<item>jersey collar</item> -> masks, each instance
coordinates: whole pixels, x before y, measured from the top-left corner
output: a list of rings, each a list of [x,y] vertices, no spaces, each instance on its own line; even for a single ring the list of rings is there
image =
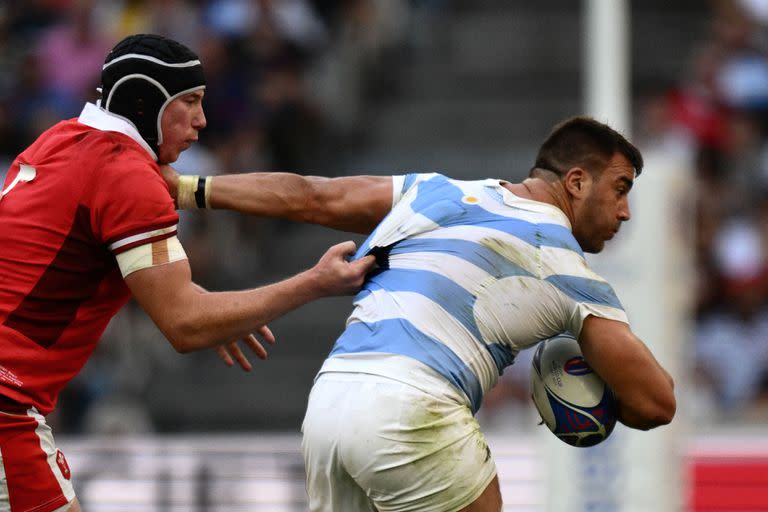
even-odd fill
[[[140,135],[136,127],[129,121],[123,117],[116,115],[105,110],[90,102],[86,103],[78,119],[79,123],[104,131],[108,131],[121,133],[130,137],[149,153],[153,160],[157,161],[157,155]]]
[[[565,213],[559,208],[550,204],[520,197],[516,195],[504,186],[505,180],[493,179],[486,179],[486,186],[493,188],[501,195],[504,204],[511,206],[549,215],[553,217],[560,224],[572,231],[572,227],[570,221]]]

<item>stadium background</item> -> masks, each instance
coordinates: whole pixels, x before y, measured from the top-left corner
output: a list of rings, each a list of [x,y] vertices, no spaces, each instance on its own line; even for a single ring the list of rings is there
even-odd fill
[[[325,175],[440,171],[458,178],[524,178],[540,141],[558,119],[586,112],[586,0],[160,0],[3,0],[0,9],[0,176],[16,154],[56,120],[77,115],[85,100],[95,100],[99,69],[107,50],[127,33],[154,32],[176,38],[200,52],[209,82],[205,103],[209,126],[177,165],[178,170],[213,174],[220,171],[283,170]],[[643,471],[660,473],[665,465],[680,469],[667,502],[676,510],[768,510],[764,489],[768,482],[768,428],[768,137],[768,3],[764,0],[638,0],[618,3],[627,8],[627,61],[630,113],[626,130],[650,159],[637,191],[660,184],[654,172],[670,177],[680,195],[666,200],[684,207],[655,222],[679,227],[668,234],[672,242],[685,235],[689,251],[676,252],[665,243],[652,251],[658,261],[684,261],[692,279],[671,275],[669,295],[685,289],[680,333],[659,341],[662,361],[676,368],[681,409],[674,426],[661,435],[676,447]],[[178,356],[133,302],[112,322],[95,356],[62,396],[59,408],[49,419],[74,471],[77,490],[87,511],[138,510],[305,510],[301,462],[297,454],[298,431],[312,377],[344,324],[350,300],[323,299],[271,324],[279,342],[250,375],[225,367],[211,352]],[[271,282],[312,264],[327,246],[349,237],[326,229],[215,212],[183,213],[180,235],[190,257],[195,279],[210,289],[244,288]],[[507,510],[555,510],[568,484],[554,478],[557,462],[575,457],[539,427],[528,396],[525,352],[485,403],[480,416],[498,459]],[[580,492],[572,507],[586,511],[643,510],[622,481],[630,463],[615,454],[624,434],[617,430],[616,440],[560,466],[578,468]],[[638,213],[632,225],[647,221]]]

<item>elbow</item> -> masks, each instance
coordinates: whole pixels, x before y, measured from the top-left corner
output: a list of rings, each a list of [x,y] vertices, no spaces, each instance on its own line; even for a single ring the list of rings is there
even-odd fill
[[[621,421],[629,427],[640,430],[649,430],[666,425],[670,424],[675,417],[677,405],[673,390],[670,387],[669,390],[660,391],[651,396],[642,399],[641,402],[634,407],[624,404],[621,407]]]
[[[180,320],[163,330],[167,339],[177,353],[182,354],[187,354],[198,350],[198,347],[203,344],[199,331],[192,322]]]
[[[172,338],[168,337],[170,343],[177,353],[182,354],[187,354],[193,351],[191,348],[191,346],[182,339],[178,338]]]
[[[653,417],[653,422],[654,428],[660,426],[666,425],[672,422],[676,413],[677,405],[674,390],[674,382],[670,376],[668,376],[668,386],[662,391],[656,393],[654,398],[655,410]]]
[[[676,402],[673,396],[672,399],[664,402],[657,403],[653,409],[647,413],[645,421],[645,428],[641,428],[644,430],[648,430],[670,424],[674,418],[676,411]]]

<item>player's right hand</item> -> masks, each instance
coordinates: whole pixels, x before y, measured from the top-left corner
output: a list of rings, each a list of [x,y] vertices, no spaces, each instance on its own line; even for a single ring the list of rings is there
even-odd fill
[[[350,261],[349,257],[353,256],[356,250],[356,244],[352,241],[347,241],[330,247],[311,270],[315,275],[321,295],[330,296],[355,294],[362,287],[366,274],[375,266],[375,257],[371,255],[355,260]]]

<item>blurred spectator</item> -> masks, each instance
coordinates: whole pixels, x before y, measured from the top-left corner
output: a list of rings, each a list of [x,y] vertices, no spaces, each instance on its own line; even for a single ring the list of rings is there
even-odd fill
[[[47,86],[51,101],[58,106],[57,110],[69,111],[69,117],[79,113],[83,99],[93,100],[98,97],[96,89],[100,81],[100,72],[105,56],[111,48],[111,41],[102,33],[99,26],[93,19],[93,0],[76,0],[64,19],[52,26],[42,34],[37,50],[42,80]]]
[[[768,367],[768,311],[766,300],[768,289],[768,261],[761,232],[754,223],[743,219],[734,219],[724,225],[717,237],[714,248],[717,270],[722,277],[724,306],[703,316],[699,322],[695,336],[699,368],[709,375],[720,407],[725,412],[744,412],[757,395],[761,378]]]
[[[713,45],[707,44],[697,50],[690,64],[690,74],[680,85],[671,89],[668,95],[668,108],[674,124],[686,130],[699,145],[721,149],[725,146],[727,139],[728,119],[729,111],[722,101],[717,81],[717,74],[723,57],[720,49]]]

